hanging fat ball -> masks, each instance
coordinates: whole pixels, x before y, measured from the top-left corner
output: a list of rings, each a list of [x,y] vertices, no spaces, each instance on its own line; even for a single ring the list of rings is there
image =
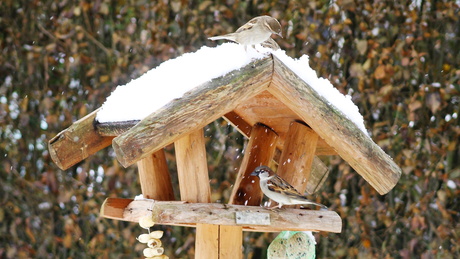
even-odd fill
[[[311,232],[285,231],[283,231],[275,238],[269,246],[267,251],[268,259],[314,259],[316,256],[315,245],[316,247],[316,242]]]

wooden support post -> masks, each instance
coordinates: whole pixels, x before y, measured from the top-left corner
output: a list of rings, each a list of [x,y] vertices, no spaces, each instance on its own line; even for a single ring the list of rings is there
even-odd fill
[[[163,149],[153,153],[149,156],[142,159],[137,162],[139,173],[139,179],[143,196],[146,198],[150,199],[166,201],[170,200],[174,200],[174,194],[170,176],[168,168],[167,163]]]
[[[242,259],[242,227],[238,226],[238,227],[218,225],[202,224],[197,224],[196,236],[201,238],[197,239],[195,254],[195,258],[218,258],[225,259],[227,258]],[[239,251],[235,247],[239,247]]]
[[[195,256],[198,259],[203,258],[219,258],[219,225],[203,224],[197,224],[196,227]]]
[[[249,176],[257,166],[264,165],[268,165],[273,158],[276,147],[278,137],[276,133],[266,126],[262,124],[256,124],[251,131],[251,135],[249,141],[238,175],[233,188],[229,203],[233,204],[253,206],[259,206],[263,196],[263,194],[260,189],[257,177]]]
[[[181,138],[175,142],[175,147],[177,167],[181,198],[182,201],[197,203],[207,203],[211,202],[211,193],[210,189],[205,146],[205,141],[202,128],[188,135]],[[197,224],[195,244],[195,258],[218,258],[219,248],[219,225]]]
[[[243,258],[242,247],[243,237],[242,232],[243,230],[241,226],[236,226],[238,227],[231,226],[219,225],[220,229],[219,234],[219,258],[228,258],[241,259]]]
[[[288,182],[302,194],[305,190],[310,176],[311,168],[315,155],[316,148],[318,140],[318,135],[309,127],[299,122],[294,121],[290,125],[286,138],[285,143],[279,162],[277,174]]]
[[[198,202],[203,203],[209,203],[211,200],[211,193],[210,188],[205,146],[205,141],[202,128],[175,141],[175,149],[180,192],[181,200],[184,201],[196,203]]]

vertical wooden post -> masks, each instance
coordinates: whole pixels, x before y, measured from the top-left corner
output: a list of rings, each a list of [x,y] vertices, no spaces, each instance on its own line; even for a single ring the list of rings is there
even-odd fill
[[[257,177],[250,176],[251,172],[258,166],[263,165],[268,165],[273,158],[276,147],[276,143],[278,139],[278,135],[273,130],[262,124],[256,124],[252,129],[248,145],[247,146],[239,172],[233,188],[229,203],[232,204],[254,206],[259,206],[263,196],[263,194],[260,189]]]
[[[202,128],[201,129],[181,138],[175,142],[175,148],[176,158],[181,200],[184,201],[199,203],[209,203],[211,200],[211,193],[210,188],[205,146],[205,141]]]
[[[318,135],[309,127],[299,122],[294,121],[290,125],[289,129],[286,135],[286,138],[282,153],[280,158],[278,167],[277,174],[288,182],[301,193],[305,191],[310,174],[312,165],[315,155],[316,147],[318,140]]]
[[[174,200],[174,194],[170,176],[165,156],[163,148],[158,151],[153,153],[149,156],[137,162],[139,173],[139,179],[143,196],[150,199],[166,201],[170,200]]]
[[[226,258],[237,259],[243,259],[242,247],[243,237],[242,231],[242,227],[238,226],[237,227],[233,226],[228,226],[220,225],[219,238],[219,258],[226,259]]]
[[[211,200],[211,196],[205,146],[205,141],[202,129],[181,138],[175,142],[175,148],[176,158],[181,200],[184,201],[199,203],[209,203]],[[218,258],[219,250],[219,225],[197,224],[196,229],[195,254],[195,258]]]
[[[195,259],[208,258],[219,258],[219,242],[220,244],[219,235],[219,225],[201,224],[197,224],[196,227],[195,255]]]

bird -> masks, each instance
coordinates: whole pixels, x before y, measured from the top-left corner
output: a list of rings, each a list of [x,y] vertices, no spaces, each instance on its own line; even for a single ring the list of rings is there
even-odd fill
[[[271,49],[275,51],[280,49],[280,46],[273,40],[274,39],[270,37],[270,38],[265,41],[262,43],[261,44],[262,47]]]
[[[326,209],[328,208],[326,206],[312,201],[298,192],[294,187],[275,173],[267,166],[259,166],[249,175],[254,176],[258,176],[260,180],[260,187],[263,193],[269,198],[277,202],[278,204],[278,208],[280,208],[284,205],[305,205],[309,204],[319,206]]]
[[[277,19],[273,18],[274,17],[263,15],[265,16],[259,16],[252,19],[232,33],[228,34],[207,38],[214,41],[223,39],[233,41],[243,45],[246,51],[247,46],[253,46],[262,43],[266,41],[270,38],[271,34],[275,34],[282,37],[281,32],[281,26]]]

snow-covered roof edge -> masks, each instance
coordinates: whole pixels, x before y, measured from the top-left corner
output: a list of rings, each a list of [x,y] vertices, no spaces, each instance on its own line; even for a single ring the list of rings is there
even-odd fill
[[[182,97],[184,93],[204,83],[243,67],[252,61],[266,57],[266,53],[271,53],[279,59],[332,105],[342,112],[347,118],[354,122],[361,131],[368,135],[363,118],[358,108],[351,100],[351,96],[340,93],[327,79],[318,77],[315,72],[309,65],[309,58],[306,54],[297,59],[291,58],[282,50],[275,51],[265,48],[250,49],[246,52],[243,47],[235,43],[225,43],[214,48],[205,46],[193,53],[187,53],[177,58],[166,61],[125,85],[120,85],[107,99],[98,113],[96,119],[99,123],[135,120],[141,120],[174,99]]]

